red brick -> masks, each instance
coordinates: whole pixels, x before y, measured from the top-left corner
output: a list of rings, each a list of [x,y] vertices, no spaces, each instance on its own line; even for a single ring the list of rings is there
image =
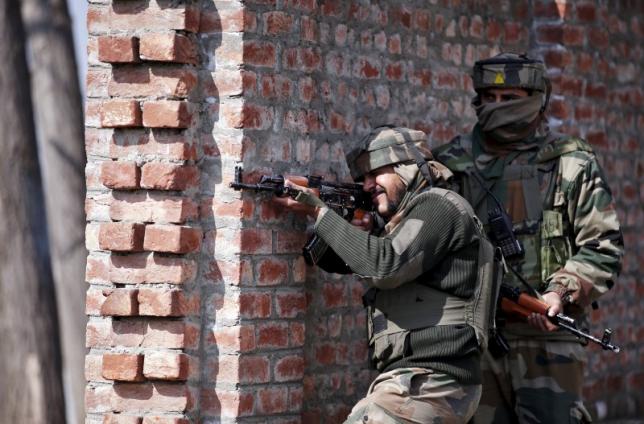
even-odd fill
[[[139,382],[145,380],[142,373],[143,365],[143,356],[135,354],[126,354],[104,353],[102,360],[102,376],[106,379],[120,381]]]
[[[192,118],[192,114],[188,103],[183,101],[148,101],[143,104],[143,126],[150,128],[188,128],[191,124]]]
[[[335,344],[327,343],[320,343],[315,350],[315,359],[319,365],[331,365],[336,363],[336,354],[337,350]]]
[[[196,47],[194,41],[186,36],[173,32],[164,34],[152,33],[147,33],[142,35],[140,39],[140,53],[141,59],[151,61],[172,62],[194,64],[198,64],[198,56]]]
[[[319,31],[318,28],[318,24],[316,20],[306,16],[301,16],[300,19],[301,27],[300,31],[302,40],[313,42],[316,42],[318,39],[318,35]]]
[[[555,50],[551,49],[544,52],[544,57],[545,63],[548,68],[553,67],[561,68],[565,68],[571,65],[573,60],[573,55],[569,52],[565,50]]]
[[[239,299],[239,312],[242,317],[247,318],[268,318],[271,314],[271,297],[270,293],[252,292],[241,292]]]
[[[270,360],[265,356],[241,356],[239,359],[239,382],[243,384],[245,383],[250,384],[266,383],[270,381]]]
[[[252,41],[248,41],[243,44],[243,60],[245,64],[263,67],[268,67],[272,68],[275,67],[277,58],[276,53],[276,48],[274,44],[270,42]]]
[[[110,414],[104,416],[103,420],[103,424],[142,424],[142,418],[138,416],[131,415],[117,414]]]
[[[105,290],[104,294],[105,298],[100,308],[101,315],[114,316],[134,316],[138,315],[139,306],[137,300],[137,290],[121,289],[115,289],[113,290]]]
[[[505,42],[509,44],[515,44],[520,41],[525,30],[525,26],[521,23],[513,22],[506,22],[504,25],[504,34]],[[551,33],[547,33],[549,37],[556,37],[556,29],[552,30],[555,34]]]
[[[277,304],[277,314],[279,318],[293,318],[305,312],[307,304],[305,293],[279,293],[275,295]]]
[[[109,263],[109,280],[115,283],[128,284],[157,283],[182,284],[193,280],[197,271],[197,265],[195,261],[189,259],[163,256],[156,254],[144,253],[146,254],[120,255],[111,255]]]
[[[596,16],[596,9],[594,4],[589,2],[582,2],[584,3],[579,3],[575,5],[578,21],[586,23],[591,24],[595,22]]]
[[[145,354],[143,366],[143,375],[148,379],[171,380],[186,380],[188,377],[189,365],[188,356],[182,353],[172,352],[151,352]]]
[[[304,375],[304,357],[297,355],[292,355],[290,356],[283,357],[276,361],[274,373],[276,382],[292,381],[301,380]]]
[[[158,252],[179,253],[188,253],[198,251],[201,245],[202,233],[200,229],[182,226],[166,225],[148,225],[145,230],[145,237],[143,245],[146,250]]]
[[[199,181],[199,171],[196,166],[165,163],[151,162],[143,165],[141,169],[141,188],[161,190],[184,190],[198,185]]]
[[[151,416],[147,415],[143,417],[143,424],[188,424],[191,422],[186,418],[166,416]]]
[[[183,412],[188,409],[192,402],[188,388],[182,384],[156,382],[158,383],[144,383],[140,384],[124,383],[118,383],[114,384],[111,400],[111,407],[114,412],[135,411]]]
[[[249,254],[268,254],[272,253],[272,232],[271,230],[256,228],[245,228],[240,230],[240,253]]]
[[[100,107],[100,125],[105,128],[117,128],[140,127],[142,123],[140,104],[136,101],[118,100],[104,101]]]
[[[109,95],[113,97],[160,97],[187,98],[197,86],[197,75],[196,70],[183,67],[168,65],[153,65],[119,66],[112,69],[112,74],[107,89]]]
[[[346,285],[341,283],[325,283],[322,287],[322,294],[325,308],[333,308],[345,306],[347,305],[346,296]]]
[[[110,326],[109,322],[104,321],[94,322],[91,321],[87,323],[86,328],[85,346],[89,348],[103,348],[111,346],[112,340],[110,330]]]
[[[115,222],[113,223],[103,223],[100,225],[99,238],[99,246],[101,250],[124,251],[135,252],[143,250],[143,242],[145,231],[145,225],[139,223]]]
[[[264,34],[275,35],[285,34],[292,31],[293,25],[294,20],[292,16],[286,13],[278,11],[272,11],[263,14]]]
[[[469,32],[471,37],[479,39],[483,38],[484,28],[484,24],[482,18],[478,15],[472,16],[469,28]]]
[[[257,395],[257,411],[261,414],[277,414],[286,412],[287,408],[287,400],[288,392],[286,387],[271,387],[258,390]]]
[[[202,412],[209,415],[241,417],[246,416],[251,416],[253,413],[254,397],[254,393],[246,393],[241,390],[228,391],[221,389],[202,389],[200,395],[200,406]]]
[[[137,37],[125,36],[102,36],[98,38],[98,57],[101,62],[114,63],[121,63],[138,62],[139,58],[139,41]]]
[[[288,278],[288,264],[285,260],[270,258],[260,259],[258,263],[256,272],[257,284],[264,286],[284,284]]]
[[[86,411],[92,413],[104,413],[111,410],[110,405],[111,387],[107,385],[101,385],[97,387],[93,387],[88,385],[85,390],[85,399],[84,397]]]
[[[199,10],[193,7],[186,5],[179,5],[171,7],[167,7],[163,4],[159,5],[155,3],[146,3],[144,8],[141,2],[133,1],[119,2],[112,5],[108,12],[92,17],[91,27],[90,31],[100,30],[104,28],[117,29],[120,31],[136,31],[144,28],[151,31],[174,30],[185,30],[191,32],[197,32],[199,23]]]
[[[288,328],[286,323],[276,323],[268,322],[266,323],[262,323],[258,325],[258,333],[257,346],[260,348],[284,348],[288,346]]]
[[[139,315],[146,316],[160,316],[164,317],[177,316],[183,316],[184,311],[182,292],[180,290],[166,289],[139,289],[137,298],[139,306]]]
[[[583,45],[584,41],[584,27],[579,26],[565,25],[563,28],[562,38],[561,42],[566,45],[573,46],[579,46]]]
[[[130,158],[133,156],[155,156],[161,158],[172,160],[188,160],[196,158],[196,149],[191,139],[182,134],[163,131],[154,131],[150,132],[142,131],[128,131],[114,132],[109,141],[109,156],[113,158]]]
[[[289,324],[290,347],[300,347],[304,345],[305,337],[305,324],[301,322],[293,322]]]
[[[229,127],[234,128],[258,129],[261,130],[268,129],[273,123],[274,114],[272,108],[248,103],[242,104],[223,104],[220,110],[223,120]]]
[[[275,253],[300,253],[302,249],[309,237],[310,236],[303,232],[287,231],[280,231],[276,233],[276,244]]]
[[[210,332],[206,336],[207,343],[211,346],[216,346],[221,352],[228,353],[247,352],[256,348],[255,327],[251,325],[245,325],[241,326],[235,326],[216,328]]]
[[[192,220],[198,218],[198,208],[194,201],[188,198],[168,195],[160,193],[143,193],[113,192],[109,207],[109,215],[112,220],[121,221],[153,222],[160,223],[183,223],[188,220]]]
[[[140,170],[135,162],[123,161],[106,161],[101,163],[101,180],[102,184],[109,188],[124,190],[130,190],[139,188],[140,174]]]

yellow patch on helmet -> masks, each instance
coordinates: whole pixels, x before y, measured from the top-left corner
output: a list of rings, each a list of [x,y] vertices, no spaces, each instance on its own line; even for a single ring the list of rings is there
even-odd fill
[[[496,74],[494,82],[496,84],[504,84],[505,82],[504,76],[503,72],[498,71]]]

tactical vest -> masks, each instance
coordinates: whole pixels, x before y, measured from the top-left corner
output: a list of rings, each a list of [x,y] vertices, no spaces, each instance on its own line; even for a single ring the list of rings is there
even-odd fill
[[[562,165],[562,157],[568,153],[576,151],[592,152],[592,148],[583,140],[573,137],[560,134],[550,134],[545,140],[533,160],[526,164],[511,164],[504,167],[503,174],[499,179],[504,181],[506,187],[518,184],[522,186],[524,206],[527,216],[522,220],[513,220],[513,229],[517,238],[523,243],[526,253],[523,259],[513,261],[512,266],[537,290],[542,291],[547,287],[546,279],[553,273],[564,266],[573,253],[572,249],[574,233],[566,209],[567,205],[565,195],[567,188],[564,182],[573,181],[578,168]],[[488,189],[494,192],[496,181],[484,179],[479,172],[479,181],[471,175],[477,172],[472,155],[472,134],[461,136],[436,150],[437,159],[457,174],[464,176],[461,189],[463,195],[470,203],[483,223],[487,224],[488,213],[494,201],[480,183],[486,184]],[[513,273],[507,273],[505,282],[523,288]]]
[[[414,281],[408,282],[390,290],[370,289],[364,297],[367,309],[369,345],[371,349],[372,361],[377,370],[382,370],[388,363],[403,357],[407,337],[412,330],[443,325],[468,325],[474,329],[479,346],[484,350],[487,346],[488,334],[495,324],[496,301],[502,277],[502,268],[496,259],[495,250],[487,238],[482,225],[465,199],[451,191],[433,187],[417,196],[426,196],[430,193],[439,194],[453,203],[461,213],[470,217],[474,222],[479,241],[477,281],[473,296],[468,299],[457,297],[429,286],[430,281],[425,281],[422,275]],[[424,301],[418,303],[419,298]]]

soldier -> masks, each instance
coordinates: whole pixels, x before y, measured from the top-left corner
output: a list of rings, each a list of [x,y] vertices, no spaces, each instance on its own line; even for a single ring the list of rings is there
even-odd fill
[[[372,287],[364,296],[368,317],[368,333],[371,362],[381,373],[371,385],[367,395],[355,405],[346,423],[403,423],[466,422],[474,414],[480,394],[480,353],[486,342],[490,311],[494,311],[492,266],[493,251],[469,205],[457,193],[439,188],[451,174],[445,167],[433,161],[424,132],[403,128],[381,127],[372,131],[346,158],[353,179],[364,182],[364,190],[371,193],[377,216],[384,226],[375,225],[371,215],[349,223],[327,207],[309,190],[286,181],[287,185],[303,191],[295,199],[283,198],[276,200],[286,206],[303,212],[315,218],[314,232],[328,245],[326,256],[317,264],[328,271],[341,272],[349,271],[366,278]],[[337,256],[338,260],[329,260],[328,256]]]
[[[505,275],[504,282],[527,291],[536,290],[549,305],[548,315],[553,316],[561,311],[587,325],[587,308],[600,296],[611,288],[620,270],[623,251],[623,241],[610,191],[592,148],[582,139],[551,132],[546,128],[544,113],[548,104],[550,88],[544,64],[527,56],[507,53],[476,62],[473,71],[473,84],[477,94],[472,103],[479,121],[470,134],[462,135],[433,151],[436,158],[454,172],[458,190],[471,204],[483,222],[502,219],[504,214],[509,215],[514,234],[522,244],[523,254],[519,251],[511,252],[506,259],[511,271]],[[559,330],[544,316],[533,314],[526,323],[507,321],[502,331],[511,349],[506,357],[495,357],[488,351],[483,356],[483,393],[474,423],[549,423],[589,422],[591,418],[582,401],[583,372],[586,359],[584,348],[574,336]]]

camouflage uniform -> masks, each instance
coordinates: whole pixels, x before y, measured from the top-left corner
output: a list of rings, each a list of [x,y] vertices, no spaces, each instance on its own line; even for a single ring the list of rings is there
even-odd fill
[[[479,121],[471,134],[463,135],[434,151],[435,157],[455,173],[456,189],[469,201],[483,222],[487,224],[488,214],[496,205],[495,196],[512,218],[514,232],[525,248],[525,257],[509,262],[538,292],[557,292],[565,303],[564,313],[573,316],[583,326],[588,324],[586,308],[601,295],[611,288],[620,270],[623,242],[611,194],[592,148],[584,140],[546,131],[539,132],[535,126],[524,139],[508,141],[510,148],[503,151],[504,146],[484,131],[480,113]],[[584,348],[575,337],[562,331],[544,333],[522,322],[511,322],[509,318],[502,331],[509,341],[511,352],[504,358],[494,358],[488,353],[484,355],[482,366],[484,382],[481,403],[475,417],[474,423],[498,422],[561,423],[590,421],[590,417],[582,402],[583,371],[586,358]],[[538,115],[545,110],[549,90],[543,64],[523,57],[506,54],[475,64],[474,85],[479,95],[488,87],[523,88],[534,96],[546,96]],[[514,273],[507,273],[503,282],[525,290]],[[507,133],[518,133],[518,126]],[[477,96],[473,104],[478,107]]]
[[[370,234],[353,226],[322,204],[313,230],[329,246],[324,256],[337,255],[350,271],[367,279],[372,287],[363,297],[367,311],[369,348],[372,365],[382,373],[373,383],[366,397],[355,406],[346,423],[402,423],[465,422],[471,417],[480,397],[480,353],[485,347],[490,316],[493,310],[493,250],[471,208],[462,197],[451,191],[432,186],[452,173],[433,161],[424,133],[402,128],[380,128],[371,133],[357,149],[347,154],[347,162],[355,180],[374,170],[391,165],[406,187],[389,219]],[[298,197],[298,201],[317,201]],[[333,273],[337,269],[322,268]]]

